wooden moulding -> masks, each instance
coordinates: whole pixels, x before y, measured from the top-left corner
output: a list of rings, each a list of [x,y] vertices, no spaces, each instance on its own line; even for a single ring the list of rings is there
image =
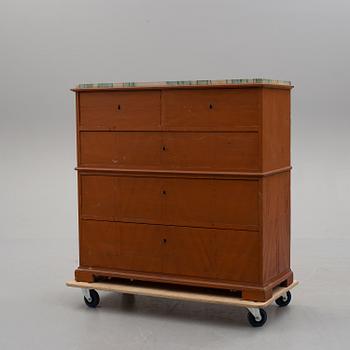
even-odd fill
[[[155,297],[170,299],[218,304],[230,305],[244,307],[257,307],[262,308],[268,306],[278,298],[288,291],[297,286],[299,282],[295,280],[287,287],[279,286],[274,289],[272,295],[268,300],[261,302],[251,301],[232,296],[201,292],[171,289],[170,288],[152,287],[146,285],[132,285],[121,283],[112,283],[94,282],[96,283],[78,282],[74,280],[65,283],[69,287],[83,288],[122,293]]]
[[[89,167],[77,167],[74,169],[81,173],[111,173],[115,176],[131,175],[134,176],[149,176],[154,177],[158,176],[181,177],[208,178],[214,179],[217,178],[237,178],[244,177],[242,178],[251,177],[264,177],[290,171],[293,168],[289,166],[281,168],[270,171],[262,172],[218,172],[200,171],[158,170],[129,169],[120,169]]]

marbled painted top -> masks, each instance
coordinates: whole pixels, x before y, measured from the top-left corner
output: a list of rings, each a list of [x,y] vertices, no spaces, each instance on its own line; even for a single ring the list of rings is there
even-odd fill
[[[76,85],[76,89],[86,89],[109,88],[122,88],[145,87],[161,87],[184,86],[197,86],[236,85],[240,85],[263,84],[274,85],[291,86],[291,82],[289,81],[276,80],[259,78],[255,78],[253,79],[235,79],[213,80],[195,80],[173,81],[149,82],[122,82],[100,83],[84,83]]]

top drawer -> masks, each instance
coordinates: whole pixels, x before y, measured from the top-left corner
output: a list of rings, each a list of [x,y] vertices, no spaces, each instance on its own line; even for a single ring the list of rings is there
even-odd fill
[[[244,130],[256,129],[259,124],[259,116],[261,112],[261,89],[256,89],[248,88],[246,89],[214,89],[192,90],[171,90],[162,92],[162,124],[164,130],[170,130],[193,131],[199,130],[204,131],[221,131]]]
[[[102,91],[100,92],[81,92],[79,98],[80,114],[79,127],[84,130],[160,130],[160,91],[116,91],[106,92]]]

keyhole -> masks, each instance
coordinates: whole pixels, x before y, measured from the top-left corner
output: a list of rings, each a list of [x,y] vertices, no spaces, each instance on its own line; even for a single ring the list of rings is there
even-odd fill
[[[121,107],[119,103],[117,109],[120,110],[121,110]]]
[[[165,195],[166,195],[166,190],[162,190],[162,194]]]
[[[164,147],[163,145],[162,150],[165,151],[166,149],[165,145]]]
[[[168,241],[167,240],[166,238],[163,238],[162,241],[164,244]]]
[[[213,105],[211,104],[209,104],[209,109],[213,109]]]

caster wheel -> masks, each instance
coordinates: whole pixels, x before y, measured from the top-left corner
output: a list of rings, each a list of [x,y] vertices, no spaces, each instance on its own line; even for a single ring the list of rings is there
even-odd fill
[[[85,304],[89,307],[94,308],[99,304],[100,300],[100,299],[99,295],[96,290],[93,289],[89,290],[90,298],[90,300],[88,300],[85,296],[84,298]]]
[[[255,316],[250,312],[249,311],[247,317],[249,322],[252,327],[259,327],[263,326],[266,322],[267,318],[267,314],[265,310],[261,309],[259,309],[261,317],[261,319],[260,320],[256,320]]]
[[[290,303],[291,299],[291,295],[290,291],[287,291],[286,296],[282,296],[275,300],[276,304],[281,307],[285,307],[286,306]]]

